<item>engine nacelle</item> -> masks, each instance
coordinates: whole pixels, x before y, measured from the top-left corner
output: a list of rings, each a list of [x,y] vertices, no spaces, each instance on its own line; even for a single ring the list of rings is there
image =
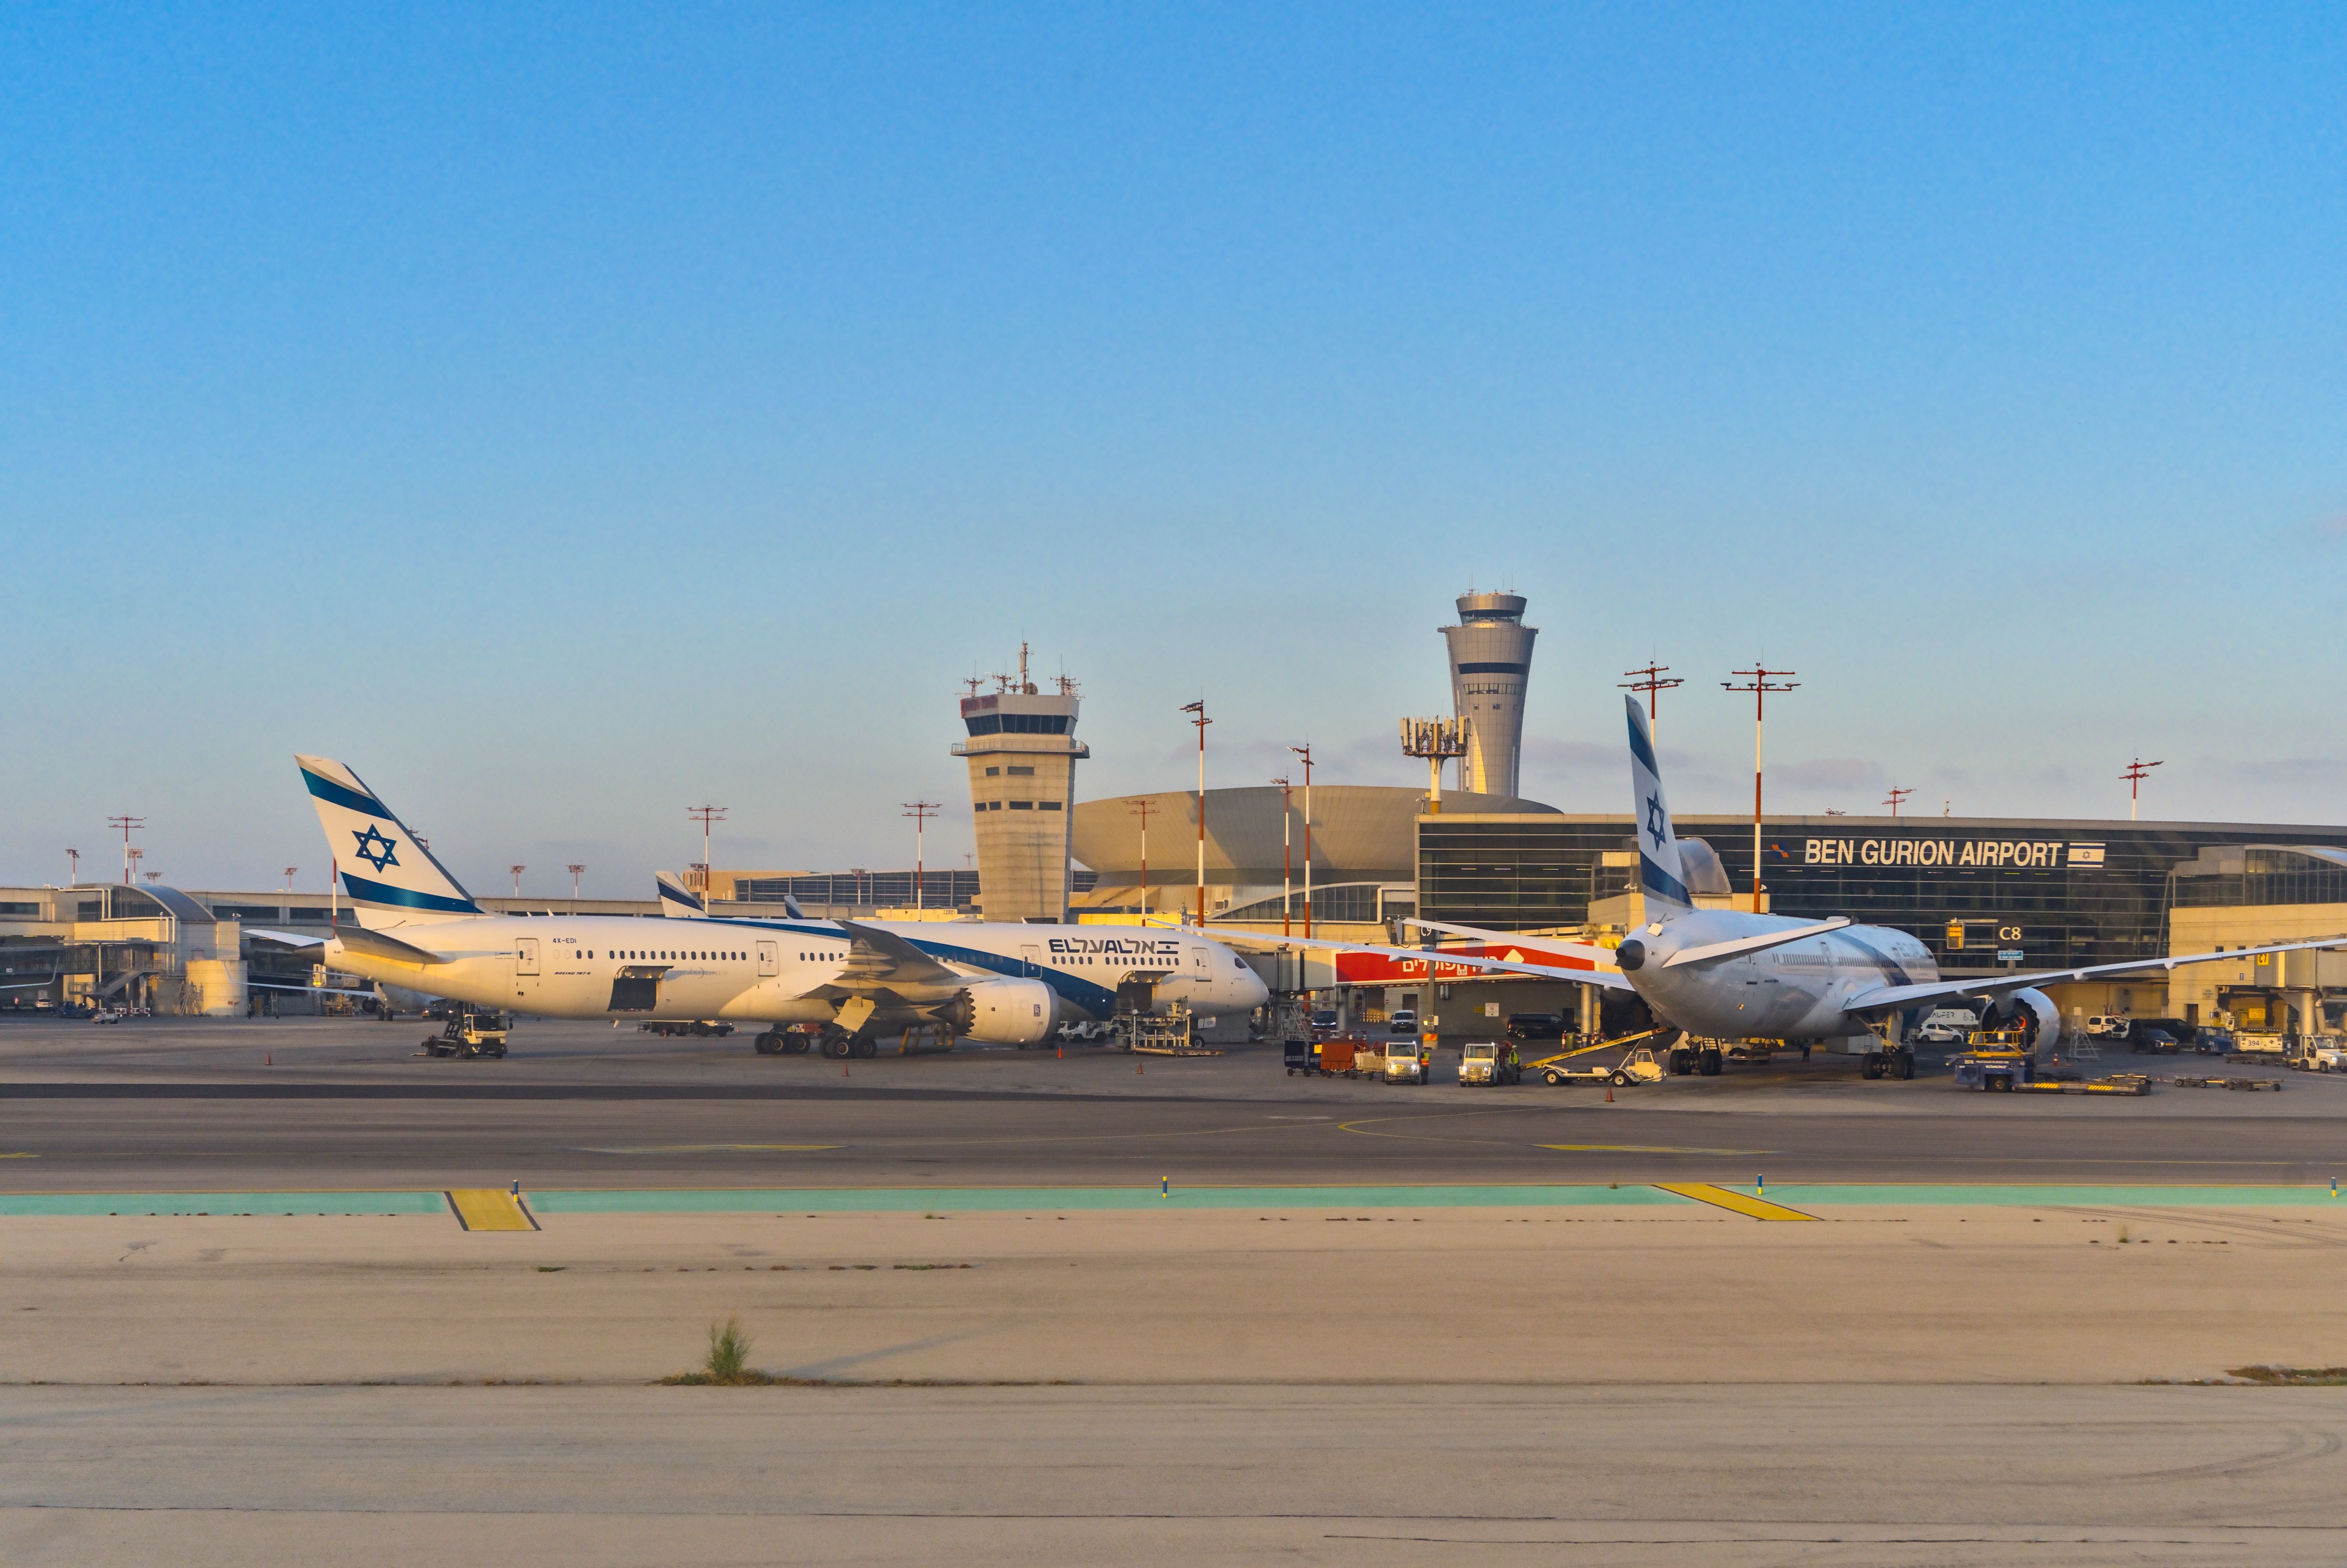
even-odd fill
[[[2058,1007],[2048,994],[2034,988],[2019,990],[2009,996],[2004,1010],[2011,1023],[2028,1032],[2032,1048],[2038,1051],[2052,1051],[2061,1041],[2062,1022]]]
[[[1032,1045],[1049,1038],[1057,1023],[1057,995],[1045,982],[1029,979],[1007,979],[983,983],[962,991],[938,1014],[955,1033],[983,1043],[1013,1045]]]

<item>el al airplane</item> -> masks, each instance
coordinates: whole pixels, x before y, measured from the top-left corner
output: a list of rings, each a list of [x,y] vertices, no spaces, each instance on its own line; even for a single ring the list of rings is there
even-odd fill
[[[1575,973],[1573,978],[1634,990],[1658,1019],[1705,1039],[1863,1040],[1869,1071],[1912,1077],[1913,1054],[1899,1038],[1901,1015],[1934,1004],[1982,998],[2033,1027],[2035,1040],[2058,1039],[2059,1012],[2041,985],[2267,953],[2347,946],[2339,939],[1960,980],[1942,980],[1924,943],[1905,931],[1854,924],[1843,916],[1819,921],[1693,907],[1644,710],[1634,697],[1626,699],[1644,921],[1614,950],[1419,921],[1425,928],[1619,967],[1619,975]],[[1676,1070],[1719,1071],[1715,1046],[1692,1062],[1674,1053]]]
[[[722,1020],[768,1024],[757,1040],[762,1054],[784,1049],[781,1024],[824,1023],[827,1054],[872,1056],[878,1032],[934,1024],[979,1042],[1022,1046],[1042,1043],[1062,1020],[1111,1017],[1121,988],[1136,983],[1153,987],[1152,1006],[1181,1002],[1198,1013],[1249,1012],[1268,999],[1263,982],[1227,946],[1196,933],[1169,928],[712,918],[682,885],[662,879],[663,919],[610,916],[533,917],[487,913],[354,771],[332,759],[296,757],[357,919],[323,943],[333,966],[377,981],[489,1007],[573,1019]]]

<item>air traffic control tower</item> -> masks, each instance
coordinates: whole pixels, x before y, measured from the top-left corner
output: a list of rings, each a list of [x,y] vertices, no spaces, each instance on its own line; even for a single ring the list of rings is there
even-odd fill
[[[1528,601],[1512,593],[1468,593],[1455,600],[1461,624],[1442,628],[1449,648],[1455,714],[1469,723],[1468,748],[1460,762],[1459,788],[1464,791],[1512,797],[1518,793],[1523,707],[1532,647],[1538,631],[1521,624]]]
[[[1045,695],[1027,677],[1023,646],[1019,678],[999,677],[997,692],[979,696],[974,689],[959,702],[967,738],[950,749],[968,760],[982,915],[989,921],[1063,921],[1071,888],[1070,834],[1073,764],[1089,757],[1088,748],[1073,738],[1080,705],[1074,682],[1061,677],[1054,694]]]

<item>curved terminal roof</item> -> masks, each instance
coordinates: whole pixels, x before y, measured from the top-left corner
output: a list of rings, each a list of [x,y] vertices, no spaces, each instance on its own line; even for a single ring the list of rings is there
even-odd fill
[[[1424,808],[1425,791],[1405,787],[1315,785],[1312,792],[1315,879],[1408,882],[1415,880],[1415,820]],[[1149,857],[1152,882],[1179,882],[1185,872],[1195,873],[1196,792],[1165,792],[1077,803],[1071,825],[1071,853],[1080,863],[1099,872],[1102,885],[1133,885],[1139,881],[1143,832],[1133,799],[1149,802]],[[1205,798],[1207,877],[1215,885],[1279,883],[1283,835],[1282,791],[1275,786],[1207,790]],[[1554,813],[1551,806],[1513,797],[1446,791],[1441,799],[1444,815]],[[1292,790],[1293,863],[1300,878],[1304,859],[1304,789]]]

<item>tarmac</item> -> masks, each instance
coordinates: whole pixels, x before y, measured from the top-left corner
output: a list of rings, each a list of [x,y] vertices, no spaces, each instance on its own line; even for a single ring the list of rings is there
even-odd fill
[[[2338,1563],[2347,1553],[2347,1387],[2262,1387],[2243,1369],[2346,1367],[2347,1202],[2330,1195],[2347,1083],[2291,1074],[2281,1094],[2163,1090],[2146,1099],[2031,1101],[1954,1092],[1944,1077],[1867,1084],[1843,1062],[1772,1066],[1632,1090],[1403,1088],[1286,1077],[1274,1051],[1179,1061],[987,1052],[841,1064],[527,1020],[506,1062],[423,1062],[394,1024],[294,1022],[0,1025],[0,1561],[35,1563],[825,1563],[1104,1562],[1416,1563]],[[769,1386],[665,1387],[735,1318]]]

